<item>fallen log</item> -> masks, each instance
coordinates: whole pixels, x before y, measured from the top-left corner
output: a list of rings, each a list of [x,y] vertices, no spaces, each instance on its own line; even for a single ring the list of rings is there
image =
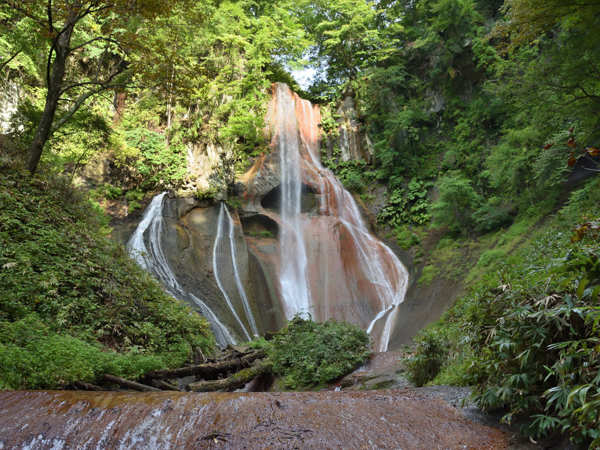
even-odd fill
[[[156,388],[142,384],[119,377],[107,374],[103,374],[102,376],[105,381],[116,384],[124,388],[145,392],[161,392],[161,389]]]
[[[230,376],[230,377],[218,380],[200,381],[189,385],[190,390],[196,392],[232,391],[241,388],[258,376],[267,372],[268,372],[268,365],[262,360],[258,360],[250,367],[242,370]]]
[[[263,350],[259,350],[250,353],[244,356],[217,362],[186,367],[175,369],[166,369],[145,373],[144,380],[160,379],[177,378],[181,378],[189,376],[198,376],[210,380],[216,380],[219,376],[233,371],[237,371],[241,368],[250,366],[254,360],[265,358],[266,354]]]
[[[153,381],[152,379],[152,384],[154,387],[164,391],[182,391],[181,389],[175,386],[158,379],[154,379]]]
[[[100,391],[105,391],[107,390],[103,388],[86,382],[74,381],[73,384],[74,387],[79,390]]]

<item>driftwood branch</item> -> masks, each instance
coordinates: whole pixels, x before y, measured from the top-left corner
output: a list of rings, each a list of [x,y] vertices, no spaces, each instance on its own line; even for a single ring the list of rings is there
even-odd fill
[[[250,367],[242,370],[225,379],[205,381],[196,382],[189,385],[190,390],[196,392],[232,391],[241,388],[258,376],[267,372],[268,372],[268,367],[262,360],[258,360]]]
[[[168,369],[150,372],[144,376],[144,380],[177,378],[181,378],[189,376],[196,376],[211,380],[216,380],[219,376],[233,371],[237,371],[241,368],[248,367],[256,360],[264,358],[267,354],[262,350],[246,353],[245,355],[241,354],[237,357],[213,363],[204,364],[168,370]]]
[[[130,389],[143,392],[161,392],[161,389],[160,389],[142,384],[111,375],[107,374],[102,375],[103,380],[112,383],[116,384],[124,388]]]

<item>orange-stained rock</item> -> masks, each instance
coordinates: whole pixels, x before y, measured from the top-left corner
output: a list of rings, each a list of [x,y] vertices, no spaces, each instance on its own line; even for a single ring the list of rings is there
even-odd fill
[[[370,332],[379,351],[386,351],[408,284],[408,272],[395,254],[369,232],[354,199],[331,172],[322,166],[319,160],[320,108],[299,97],[283,84],[277,83],[273,87],[273,96],[268,109],[267,120],[272,152],[260,158],[245,175],[238,187],[241,197],[244,201],[242,222],[252,226],[259,224],[271,224],[278,234],[277,253],[261,257],[261,249],[251,245],[253,251],[265,264],[272,279],[279,282],[277,288],[282,310],[288,319],[298,312],[309,311],[317,321],[323,321],[332,318],[353,323]]]
[[[436,399],[405,390],[380,392],[333,392],[206,394],[182,393],[129,393],[119,392],[95,393],[64,391],[33,392],[21,391],[0,393],[0,448],[55,449],[266,449],[400,449],[404,450],[447,449],[489,450],[506,448],[506,437],[502,431],[465,420],[457,410]]]

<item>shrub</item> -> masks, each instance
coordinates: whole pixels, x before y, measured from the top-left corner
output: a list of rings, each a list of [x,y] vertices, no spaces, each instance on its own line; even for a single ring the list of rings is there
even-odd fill
[[[331,320],[321,323],[314,322],[310,316],[304,318],[300,315],[296,315],[266,346],[273,373],[281,375],[284,386],[291,389],[299,389],[318,385],[338,378],[350,372],[366,359],[372,355],[371,341],[368,333],[354,325],[341,321]]]
[[[500,260],[505,256],[505,251],[498,249],[491,250],[487,250],[482,253],[476,265],[479,268],[484,267],[488,267],[496,263]]]
[[[406,251],[410,250],[413,246],[421,244],[422,240],[421,236],[417,232],[410,230],[406,225],[402,225],[404,226],[399,227],[394,230],[397,240],[398,245],[404,250]]]
[[[0,165],[0,359],[0,382],[4,388],[53,388],[77,379],[91,380],[102,370],[113,369],[125,375],[138,376],[143,367],[178,367],[187,360],[192,349],[199,347],[205,352],[212,352],[214,340],[207,321],[182,302],[168,295],[157,281],[128,257],[124,248],[106,238],[101,231],[104,220],[84,194],[73,189],[65,178],[49,175],[32,177],[15,165]],[[44,370],[38,365],[42,363],[49,369]]]
[[[435,277],[439,275],[440,271],[435,265],[429,265],[424,267],[420,276],[417,282],[419,287],[423,285],[430,285]]]
[[[140,188],[139,188],[128,191],[125,196],[128,202],[128,212],[130,213],[136,210],[141,208],[141,201],[144,195]]]
[[[481,204],[481,196],[473,189],[471,181],[458,172],[454,172],[446,175],[438,180],[437,186],[439,190],[439,198],[430,208],[433,217],[433,221],[432,225],[435,227],[458,226],[463,229],[470,227],[472,223],[471,213]]]
[[[421,387],[432,381],[438,374],[446,357],[447,352],[442,341],[434,330],[429,330],[419,334],[414,340],[416,348],[413,355],[406,359],[407,373],[407,378],[418,387]]]
[[[598,305],[600,290],[600,255],[597,238],[600,222],[594,219],[600,216],[600,177],[590,181],[585,188],[573,194],[570,203],[539,229],[527,219],[522,225],[518,220],[505,234],[511,240],[529,238],[528,242],[512,254],[508,253],[488,270],[466,296],[462,297],[436,322],[420,333],[414,340],[428,345],[418,344],[412,369],[416,379],[429,380],[442,359],[442,367],[433,382],[476,385],[475,399],[481,407],[487,409],[505,408],[509,411],[503,419],[509,422],[518,417],[524,420],[523,433],[534,438],[562,432],[570,432],[572,440],[596,446],[600,444],[600,367],[598,360],[600,337],[600,309]],[[492,261],[499,255],[492,252],[482,255],[480,265]],[[444,356],[436,351],[438,342],[444,343]]]

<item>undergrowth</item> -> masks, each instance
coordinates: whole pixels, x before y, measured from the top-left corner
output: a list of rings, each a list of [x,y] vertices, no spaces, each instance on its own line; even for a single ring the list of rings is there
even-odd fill
[[[595,237],[600,226],[595,220],[600,216],[600,178],[595,178],[581,189],[572,193],[570,202],[542,226],[535,216],[521,222],[527,242],[509,232],[498,238],[496,250],[482,252],[477,267],[485,270],[479,282],[437,321],[416,336],[414,353],[407,360],[409,377],[418,385],[429,384],[476,385],[474,399],[484,409],[509,408],[504,420],[509,422],[520,415],[528,420],[521,432],[535,438],[549,435],[555,432],[569,432],[574,441],[587,443],[593,447],[600,444],[600,367],[598,363],[600,348],[600,308],[597,301],[600,288],[600,247]],[[573,228],[583,224],[574,235]]]
[[[58,388],[74,381],[94,381],[103,372],[134,378],[148,370],[182,365],[197,347],[208,353],[212,351],[214,340],[208,322],[183,303],[169,296],[151,276],[128,258],[125,249],[107,239],[104,217],[83,194],[73,189],[66,178],[50,174],[32,177],[21,169],[19,162],[5,155],[0,160],[0,389]]]
[[[331,320],[320,323],[315,322],[308,316],[297,315],[270,341],[264,341],[273,373],[281,376],[284,388],[295,390],[319,385],[340,377],[350,372],[366,359],[372,355],[371,340],[368,333],[354,325],[341,321]]]

